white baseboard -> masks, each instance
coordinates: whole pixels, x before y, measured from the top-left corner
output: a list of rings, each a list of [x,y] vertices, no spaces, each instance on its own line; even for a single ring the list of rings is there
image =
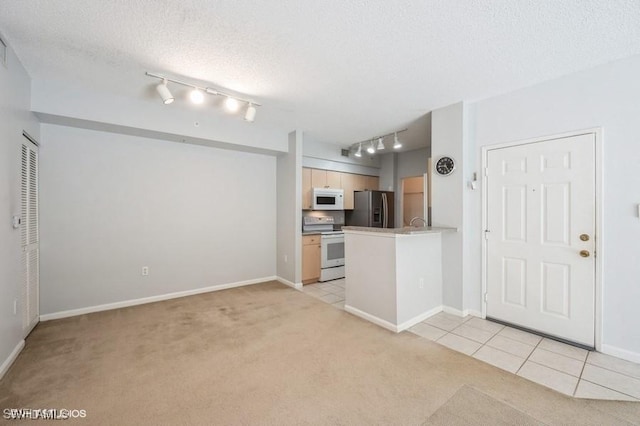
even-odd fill
[[[463,311],[447,306],[443,306],[442,310],[446,313],[447,313],[461,317],[465,317],[469,315],[477,317],[482,318],[482,313],[479,311],[474,310],[470,309],[464,310]]]
[[[280,282],[286,285],[294,288],[300,290],[303,288],[303,284],[301,283],[294,283],[288,280],[278,276],[278,277],[275,278]]]
[[[605,344],[602,344],[601,351],[602,353],[606,354],[629,361],[637,363],[640,363],[640,353],[633,352],[628,350]]]
[[[357,316],[396,333],[403,331],[424,320],[442,311],[442,306],[438,306],[403,323],[398,325],[392,323],[360,310],[349,305],[345,305],[344,310]]]
[[[482,312],[480,311],[469,309],[467,310],[466,310],[462,313],[465,313],[465,316],[470,315],[475,317],[482,318]]]
[[[369,321],[386,329],[396,333],[398,332],[397,326],[387,321],[372,315],[353,307],[349,305],[345,305],[344,308],[345,311],[364,319]]]
[[[442,311],[444,306],[440,305],[409,320],[397,326],[398,332],[405,330],[413,326]]]
[[[143,298],[105,304],[70,310],[48,314],[40,315],[40,321],[46,321],[76,316],[91,313],[127,307],[167,300],[194,295],[254,284],[269,281],[277,280],[277,276],[269,276],[255,279],[217,285],[201,288],[171,293]]]
[[[0,366],[0,380],[1,380],[14,362],[26,344],[24,339],[19,342],[11,353],[5,361]]]

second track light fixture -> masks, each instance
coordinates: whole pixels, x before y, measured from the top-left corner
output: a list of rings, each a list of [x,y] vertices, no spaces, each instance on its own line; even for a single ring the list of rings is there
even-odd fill
[[[385,150],[384,139],[385,138],[390,136],[394,136],[393,150],[394,148],[396,150],[403,147],[398,138],[398,133],[404,132],[408,130],[407,128],[373,138],[369,140],[354,143],[349,147],[349,151],[353,151],[355,148],[355,157],[362,157],[362,147],[363,143],[368,145],[366,149],[367,152],[372,155],[378,151]],[[377,143],[375,142],[377,139]]]
[[[245,121],[254,123],[256,115],[256,107],[261,106],[261,104],[249,99],[245,99],[225,92],[211,87],[205,87],[180,80],[167,77],[155,73],[145,72],[147,76],[159,79],[162,81],[155,87],[165,105],[173,103],[175,99],[168,87],[168,82],[193,88],[189,94],[190,100],[195,104],[202,104],[205,98],[203,94],[218,96],[222,96],[226,98],[224,104],[227,111],[234,113],[238,111],[243,103],[247,105],[244,117]]]

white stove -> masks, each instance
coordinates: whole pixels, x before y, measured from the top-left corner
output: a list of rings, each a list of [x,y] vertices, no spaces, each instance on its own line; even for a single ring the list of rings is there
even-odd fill
[[[319,232],[321,236],[321,272],[319,281],[323,282],[345,277],[344,267],[345,263],[344,252],[344,235],[342,231],[334,231],[334,225],[335,221],[332,216],[324,216],[314,217],[311,216],[303,218],[303,232]]]

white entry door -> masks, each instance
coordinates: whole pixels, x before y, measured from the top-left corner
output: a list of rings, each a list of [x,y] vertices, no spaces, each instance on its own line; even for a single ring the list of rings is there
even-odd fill
[[[38,198],[38,155],[37,146],[25,139],[21,148],[21,235],[22,257],[22,302],[23,332],[25,337],[39,321],[39,223]]]
[[[593,347],[595,336],[595,134],[585,134],[487,151],[487,316],[571,341]]]

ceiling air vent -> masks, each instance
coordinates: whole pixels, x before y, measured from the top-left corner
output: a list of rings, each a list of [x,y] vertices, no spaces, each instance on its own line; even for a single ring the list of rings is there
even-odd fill
[[[7,64],[7,45],[5,41],[0,37],[0,61],[5,67]]]
[[[349,150],[347,149],[341,149],[341,155],[347,157],[349,156]]]

